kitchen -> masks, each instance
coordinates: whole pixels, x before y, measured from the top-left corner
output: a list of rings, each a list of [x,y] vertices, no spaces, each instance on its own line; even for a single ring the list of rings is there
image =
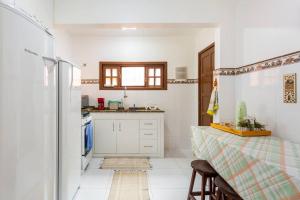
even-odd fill
[[[222,195],[234,199],[300,199],[300,176],[299,156],[300,146],[298,121],[300,108],[297,102],[299,91],[296,77],[299,72],[299,12],[300,4],[294,0],[282,1],[222,1],[218,0],[202,1],[156,1],[152,2],[131,0],[126,2],[100,0],[91,2],[63,0],[0,0],[0,155],[0,200],[39,200],[150,199],[154,200],[169,199],[194,199],[198,196],[217,199]]]

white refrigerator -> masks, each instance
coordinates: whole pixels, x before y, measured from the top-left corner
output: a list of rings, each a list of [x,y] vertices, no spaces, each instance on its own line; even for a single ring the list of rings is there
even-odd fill
[[[23,12],[5,4],[0,1],[0,200],[71,200],[78,189],[81,169],[81,118],[80,69],[65,61],[60,60],[58,65],[53,52],[53,36],[40,24]]]
[[[72,200],[78,189],[80,184],[81,166],[81,72],[80,68],[67,61],[59,59],[58,62],[58,88],[59,92],[58,105],[59,110],[58,121],[58,125],[59,129],[58,133],[59,155],[58,153],[59,169],[58,175],[59,179],[59,200]]]
[[[57,178],[56,174],[57,164],[56,160],[57,150],[57,70],[56,60],[53,59],[53,39],[52,35],[48,33],[46,29],[22,12],[0,2],[0,200],[52,200],[56,199],[57,193]]]

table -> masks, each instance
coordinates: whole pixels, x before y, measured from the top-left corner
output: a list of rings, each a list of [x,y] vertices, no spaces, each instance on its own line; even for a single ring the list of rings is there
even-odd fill
[[[243,199],[266,200],[300,199],[300,144],[293,143],[273,136],[265,137],[242,137],[234,135],[209,127],[200,127],[192,126],[192,145],[195,155],[200,159],[208,160],[215,169],[232,187]]]

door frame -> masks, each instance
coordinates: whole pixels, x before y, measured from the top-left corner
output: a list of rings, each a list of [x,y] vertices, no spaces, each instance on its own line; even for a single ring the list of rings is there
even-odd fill
[[[215,42],[214,42],[202,50],[198,53],[198,126],[201,126],[201,86],[200,88],[201,80],[201,54],[202,54],[211,48],[214,48],[215,46]]]

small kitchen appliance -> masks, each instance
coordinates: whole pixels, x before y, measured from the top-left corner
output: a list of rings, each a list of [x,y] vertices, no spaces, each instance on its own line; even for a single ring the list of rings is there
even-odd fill
[[[81,98],[81,108],[85,108],[89,107],[89,96],[87,95],[82,95]]]
[[[104,98],[98,98],[98,109],[100,110],[104,110],[105,106],[104,108],[105,100]]]

